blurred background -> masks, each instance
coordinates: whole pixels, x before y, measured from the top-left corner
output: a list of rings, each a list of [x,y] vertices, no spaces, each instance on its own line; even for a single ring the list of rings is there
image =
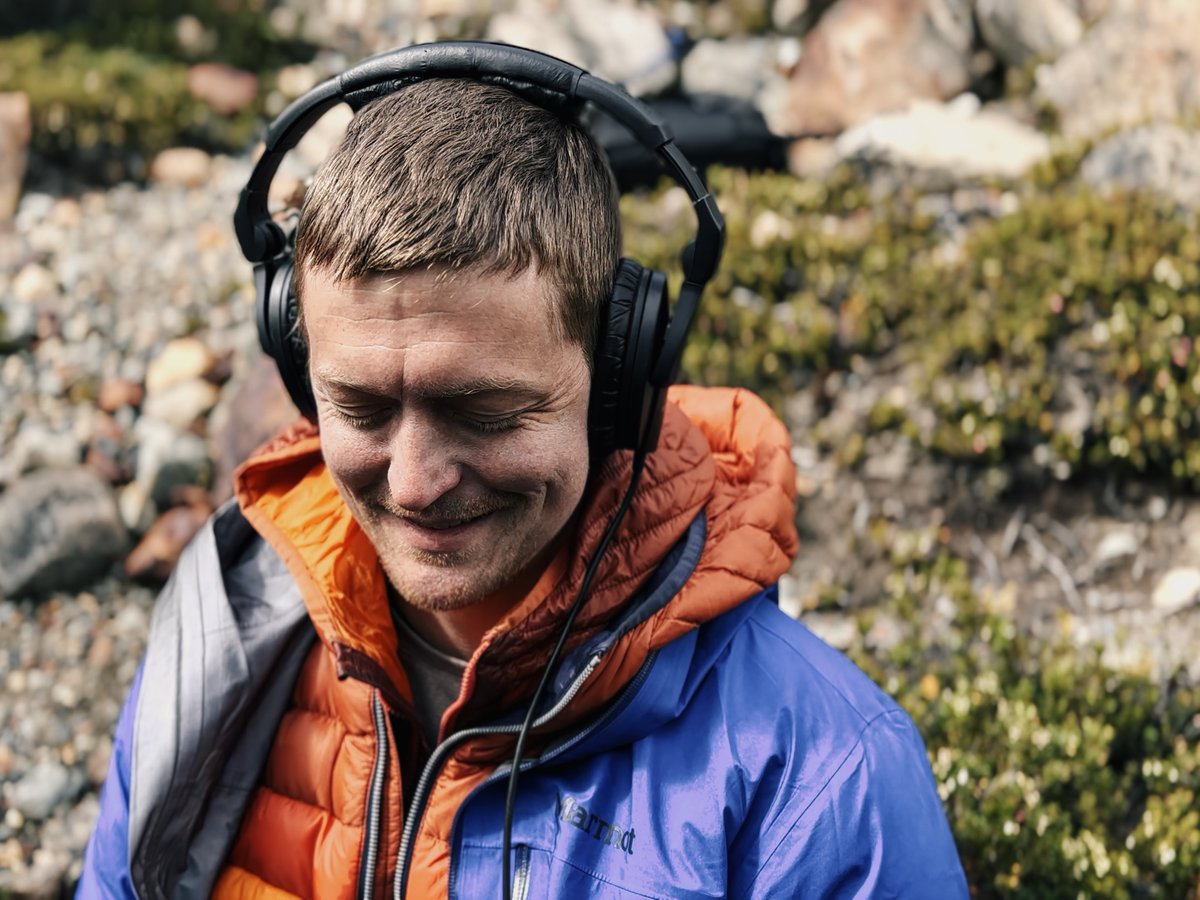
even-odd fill
[[[679,120],[690,141],[709,137],[706,173],[728,221],[728,247],[685,357],[690,380],[748,385],[772,401],[794,433],[802,552],[782,586],[782,606],[855,660],[906,706],[921,729],[976,897],[1200,897],[1200,349],[1200,5],[1190,0],[164,0],[17,0],[0,11],[0,897],[59,897],[73,890],[120,704],[140,656],[155,595],[191,534],[228,494],[231,468],[293,413],[256,345],[251,272],[234,245],[230,219],[266,121],[313,84],[382,49],[446,37],[483,37],[531,46],[581,64],[680,116],[710,115],[711,130]],[[693,220],[682,193],[635,173],[625,180],[626,253],[672,272]],[[290,156],[273,194],[284,215],[349,116],[332,114]]]

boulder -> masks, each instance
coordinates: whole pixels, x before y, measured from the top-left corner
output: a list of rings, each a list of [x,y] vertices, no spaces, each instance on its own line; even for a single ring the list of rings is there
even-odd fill
[[[1036,74],[1037,91],[1041,99],[1057,110],[1063,133],[1069,138],[1091,139],[1118,128],[1141,124],[1147,120],[1174,121],[1200,115],[1200,17],[1200,5],[1186,0],[1149,0],[1131,7],[1113,11],[1085,34],[1084,38],[1052,64],[1039,67]]]
[[[1171,198],[1181,206],[1200,211],[1200,132],[1190,132],[1170,123],[1151,123],[1127,132],[1119,133],[1097,145],[1087,156],[1082,166],[1083,177],[1090,183],[1102,188],[1117,187],[1136,190],[1153,190]]]
[[[744,38],[725,40],[703,40],[697,43],[683,60],[681,70],[681,82],[684,93],[690,95],[712,93],[738,97],[748,101],[755,101],[766,85],[778,76],[775,70],[775,57],[776,41],[769,38]]]
[[[1053,60],[1080,41],[1083,34],[1083,23],[1079,15],[1066,0],[976,0],[975,11],[980,35],[991,50],[1004,62],[1014,66],[1021,66],[1033,60]]]
[[[779,122],[789,135],[834,134],[875,115],[905,108],[916,98],[944,100],[962,93],[970,82],[974,28],[969,0],[843,0],[832,7],[810,31],[791,78],[789,112]]]
[[[616,2],[609,0],[564,0],[562,7],[566,13],[571,31],[582,43],[589,57],[592,70],[606,78],[621,83],[634,95],[658,94],[673,83],[677,74],[673,49],[657,14],[650,5]]]
[[[836,139],[835,149],[839,158],[894,166],[939,175],[952,183],[982,177],[1016,177],[1050,154],[1049,141],[1044,135],[1002,113],[981,109],[977,97],[965,94],[946,105],[919,100],[902,112],[880,115],[849,130]]]
[[[598,75],[622,84],[635,96],[661,92],[675,80],[676,72],[673,50],[658,16],[650,6],[604,0],[564,0],[551,11],[518,7],[515,11],[495,15],[489,20],[486,39],[510,43],[545,52],[586,68]]]
[[[127,549],[128,535],[118,512],[112,489],[101,477],[86,468],[79,467],[69,470],[36,472],[17,481],[0,497],[0,596],[16,597],[79,588],[105,572]]]

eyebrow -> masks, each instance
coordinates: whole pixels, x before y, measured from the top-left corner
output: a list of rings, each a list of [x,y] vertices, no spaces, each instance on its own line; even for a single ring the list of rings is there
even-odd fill
[[[488,375],[459,379],[439,379],[435,384],[425,385],[418,383],[405,385],[405,392],[419,399],[429,401],[452,401],[468,397],[501,394],[533,398],[544,396],[546,392],[537,386],[519,379]],[[372,386],[366,385],[351,377],[338,373],[329,372],[318,369],[312,375],[325,386],[373,396],[386,396]]]

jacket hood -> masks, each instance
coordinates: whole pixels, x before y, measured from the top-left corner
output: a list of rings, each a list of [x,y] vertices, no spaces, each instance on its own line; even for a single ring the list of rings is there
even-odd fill
[[[785,572],[799,545],[794,525],[794,473],[786,428],[760,399],[745,390],[678,386],[670,389],[659,447],[649,455],[634,500],[602,560],[567,644],[567,653],[609,631],[620,635],[569,707],[569,721],[604,705],[635,673],[650,653],[745,600]],[[302,421],[282,434],[241,467],[235,477],[238,500],[248,520],[281,556],[296,580],[319,636],[337,656],[340,672],[375,683],[392,703],[410,694],[399,659],[383,573],[372,544],[351,516],[323,464],[316,427]],[[443,719],[444,731],[479,723],[530,693],[582,581],[586,567],[627,488],[632,469],[631,453],[611,454],[592,474],[579,511],[567,567],[548,595],[532,596],[514,606],[485,636],[469,664],[458,699]],[[674,549],[676,559],[690,532],[699,555],[685,582],[651,610],[639,608],[635,625],[621,618]],[[704,530],[702,547],[694,538],[699,527]]]

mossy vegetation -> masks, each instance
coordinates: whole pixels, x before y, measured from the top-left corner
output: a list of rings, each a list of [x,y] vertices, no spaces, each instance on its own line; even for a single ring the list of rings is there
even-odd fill
[[[102,182],[144,177],[150,158],[165,147],[184,144],[212,150],[242,149],[250,142],[263,122],[263,102],[278,66],[311,56],[311,48],[274,32],[261,0],[193,0],[164,5],[153,0],[117,0],[103,4],[59,4],[38,8],[34,4],[0,18],[0,91],[21,91],[29,97],[33,122],[32,147],[37,158],[69,169],[77,176]],[[219,62],[261,73],[264,89],[255,103],[233,116],[218,114],[189,92],[187,67],[199,61]]]
[[[933,769],[975,897],[1192,898],[1200,885],[1200,689],[1183,682],[1158,683],[1146,675],[1112,670],[1093,653],[1081,653],[1066,640],[1038,644],[1019,632],[1010,618],[993,611],[1009,588],[979,592],[972,587],[966,562],[954,556],[935,533],[882,535],[891,553],[892,572],[879,607],[900,616],[902,635],[890,650],[870,652],[859,642],[850,655],[912,714],[926,741]],[[955,610],[950,620],[937,622],[939,597]],[[867,634],[873,612],[860,613],[861,633]]]
[[[979,187],[986,209],[961,216],[949,228],[927,196],[903,189],[877,198],[847,169],[818,184],[775,174],[711,173],[728,222],[725,262],[711,287],[684,365],[698,382],[747,384],[776,402],[825,373],[867,363],[908,372],[910,404],[896,409],[883,402],[870,419],[872,428],[905,432],[933,453],[983,464],[1029,462],[1048,477],[1066,478],[1101,469],[1169,479],[1186,488],[1200,486],[1200,360],[1193,336],[1200,332],[1200,238],[1195,217],[1152,195],[1099,193],[1078,179],[1078,155],[1050,162],[1035,187]],[[629,244],[653,264],[679,268],[667,254],[687,238],[686,215],[663,230],[660,201],[628,200]]]

